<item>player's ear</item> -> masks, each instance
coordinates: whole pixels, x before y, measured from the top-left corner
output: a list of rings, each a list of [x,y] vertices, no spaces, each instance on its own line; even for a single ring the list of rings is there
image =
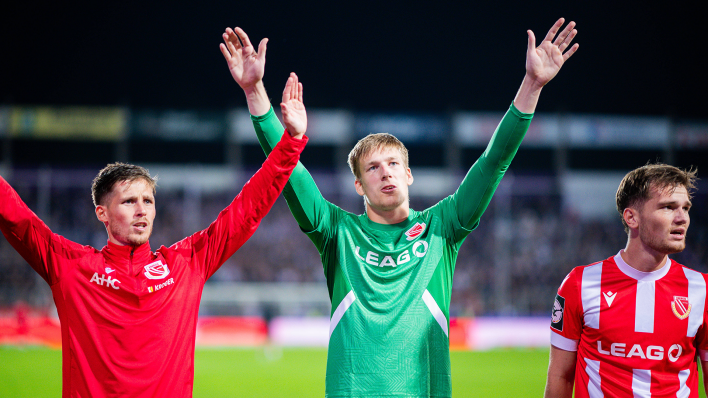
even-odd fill
[[[360,196],[364,196],[365,194],[363,187],[359,179],[355,179],[354,183],[356,191]]]
[[[629,207],[624,209],[622,216],[625,222],[630,229],[635,229],[639,227],[639,215],[637,210],[633,208]]]
[[[106,207],[101,205],[97,205],[95,209],[96,217],[97,215],[98,220],[104,223],[105,225],[108,221],[108,217],[106,211]]]
[[[407,181],[407,185],[411,186],[414,181],[414,177],[412,175],[411,169],[409,168],[406,169]]]

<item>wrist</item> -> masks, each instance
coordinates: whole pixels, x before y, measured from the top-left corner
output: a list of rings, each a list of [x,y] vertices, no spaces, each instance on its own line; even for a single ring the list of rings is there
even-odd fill
[[[254,116],[261,116],[266,114],[270,109],[271,105],[262,81],[260,81],[252,86],[243,88],[247,101],[250,114]]]
[[[524,113],[534,113],[543,85],[535,79],[530,76],[526,75],[520,87],[514,100],[514,104],[518,110]]]
[[[524,77],[522,84],[522,86],[526,86],[530,91],[540,91],[544,87],[547,82],[543,82],[538,79],[538,78],[531,75],[530,76],[527,72]]]
[[[254,84],[247,87],[243,87],[244,92],[247,98],[251,98],[256,97],[265,93],[265,88],[263,83],[262,80],[260,80]]]
[[[290,137],[292,139],[298,140],[302,140],[305,135],[305,133],[293,133],[288,129],[286,128],[284,135],[286,135]]]

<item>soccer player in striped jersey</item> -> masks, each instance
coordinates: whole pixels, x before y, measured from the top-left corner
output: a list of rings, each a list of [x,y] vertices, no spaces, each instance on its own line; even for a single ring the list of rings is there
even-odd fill
[[[325,393],[327,397],[451,397],[451,381],[448,329],[452,278],[459,246],[477,225],[505,171],[509,166],[527,130],[543,86],[551,80],[579,46],[570,44],[577,33],[574,21],[561,30],[564,20],[560,19],[553,26],[537,48],[533,32],[528,31],[526,74],[512,105],[500,123],[486,151],[472,167],[456,192],[426,210],[418,211],[409,208],[408,187],[414,182],[404,145],[390,134],[372,134],[359,141],[349,155],[349,164],[354,176],[354,189],[364,198],[366,213],[358,215],[343,210],[323,198],[311,176],[299,163],[283,192],[295,219],[320,252],[332,305]],[[234,79],[244,89],[258,139],[267,154],[280,139],[284,128],[275,117],[263,85],[266,43],[264,38],[257,53],[242,29],[225,31],[221,49]],[[301,131],[307,123],[301,88],[294,73],[280,103],[287,131]]]
[[[575,383],[575,397],[586,398],[609,397],[698,397],[697,355],[700,359],[705,374],[708,355],[708,340],[706,336],[706,276],[671,260],[668,256],[685,249],[685,236],[690,223],[691,194],[695,188],[696,170],[687,171],[664,164],[650,164],[629,172],[621,182],[616,195],[617,208],[628,236],[627,246],[614,256],[593,264],[574,268],[561,284],[553,306],[551,329],[551,349],[545,398],[571,397]]]

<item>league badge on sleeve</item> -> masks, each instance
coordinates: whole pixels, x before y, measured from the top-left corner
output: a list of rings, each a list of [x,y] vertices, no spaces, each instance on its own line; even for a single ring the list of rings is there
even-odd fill
[[[688,297],[678,296],[674,296],[671,306],[673,312],[676,317],[681,320],[686,319],[689,315],[692,307],[688,300]]]
[[[552,322],[551,326],[552,328],[562,332],[563,330],[563,317],[565,301],[564,297],[557,294],[554,302],[552,313]]]

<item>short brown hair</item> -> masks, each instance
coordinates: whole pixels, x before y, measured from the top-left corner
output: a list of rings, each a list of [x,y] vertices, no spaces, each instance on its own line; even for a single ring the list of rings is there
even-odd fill
[[[680,186],[686,187],[688,194],[690,200],[695,189],[696,176],[697,170],[693,168],[687,170],[683,170],[667,164],[658,163],[656,164],[649,164],[630,171],[622,180],[618,188],[616,195],[616,206],[622,220],[624,226],[625,232],[629,233],[629,228],[624,219],[623,213],[626,208],[639,205],[643,205],[651,196],[651,190],[655,188],[659,191],[669,188],[674,189]]]
[[[385,133],[379,133],[377,134],[370,134],[358,141],[354,148],[350,151],[347,162],[352,172],[358,181],[361,177],[361,173],[359,168],[361,159],[376,150],[383,148],[394,148],[399,150],[403,159],[403,164],[406,169],[409,168],[409,164],[408,151],[401,141],[391,134]]]
[[[151,186],[154,196],[156,193],[156,187],[157,177],[153,177],[149,174],[148,170],[140,166],[116,162],[108,165],[102,169],[94,179],[92,185],[92,198],[95,206],[102,205],[104,200],[111,192],[114,185],[118,182],[127,181],[132,182],[139,179],[145,180]]]

